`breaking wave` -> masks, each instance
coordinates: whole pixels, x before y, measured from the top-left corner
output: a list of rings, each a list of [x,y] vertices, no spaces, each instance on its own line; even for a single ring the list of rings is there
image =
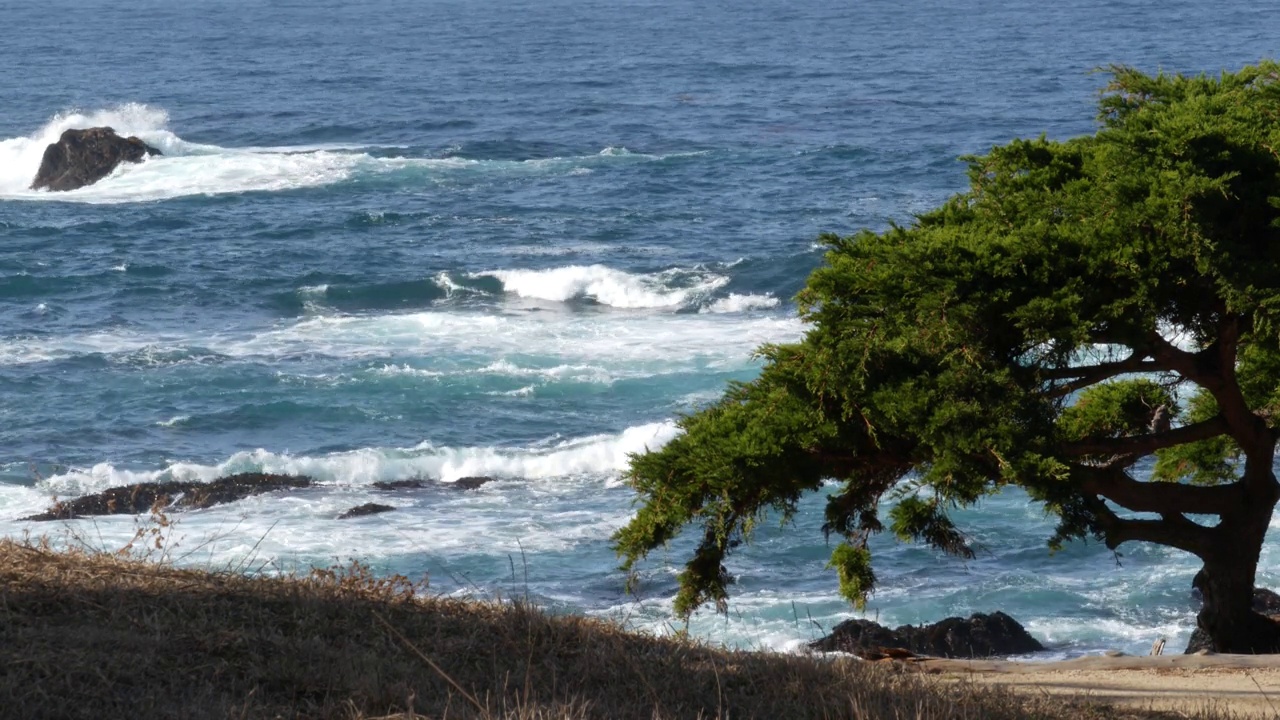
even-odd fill
[[[626,468],[630,454],[661,448],[680,432],[673,421],[637,425],[614,434],[601,434],[538,446],[510,448],[496,447],[440,448],[426,442],[411,448],[369,448],[312,456],[273,452],[263,449],[236,453],[220,463],[210,465],[178,462],[158,470],[129,470],[105,462],[86,468],[75,468],[42,481],[39,490],[60,495],[78,495],[132,483],[174,480],[208,481],[234,473],[259,472],[306,475],[324,483],[347,485],[368,485],[374,482],[424,477],[448,483],[469,475],[528,480],[548,480],[572,476],[602,476],[611,479]]]
[[[541,269],[513,269],[451,274],[443,271],[431,277],[356,285],[321,284],[301,287],[289,298],[282,299],[282,307],[314,315],[429,306],[442,300],[508,296],[512,298],[549,303],[583,303],[628,310],[645,309],[678,311],[695,310],[705,313],[740,313],[779,307],[779,300],[771,294],[720,294],[731,281],[730,275],[703,267],[675,268],[649,273],[633,273],[597,264],[585,266],[578,265]]]

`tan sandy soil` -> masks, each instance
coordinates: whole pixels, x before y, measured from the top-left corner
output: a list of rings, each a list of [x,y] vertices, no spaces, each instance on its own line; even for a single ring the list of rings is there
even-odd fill
[[[1035,694],[1077,694],[1082,692],[1099,701],[1137,708],[1173,711],[1191,711],[1211,706],[1251,718],[1280,718],[1280,656],[1226,655],[1165,655],[1156,657],[1098,656],[1046,663],[1011,661],[976,661],[931,659],[914,664],[919,671],[966,678],[982,684],[998,684]]]

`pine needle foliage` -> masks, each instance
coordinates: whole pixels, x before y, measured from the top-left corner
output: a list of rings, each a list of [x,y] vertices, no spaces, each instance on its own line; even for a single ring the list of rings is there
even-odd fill
[[[1267,62],[1218,76],[1149,75],[1128,67],[1111,67],[1094,134],[1065,140],[1019,139],[967,159],[969,188],[909,223],[843,237],[824,234],[825,258],[796,299],[808,332],[799,343],[762,347],[763,371],[754,381],[732,385],[717,403],[680,421],[684,433],[661,450],[633,456],[628,477],[638,496],[637,513],[614,537],[625,570],[693,524],[701,539],[680,576],[675,608],[683,616],[709,601],[723,609],[733,580],[725,558],[766,517],[790,518],[804,494],[827,490],[824,533],[838,540],[830,557],[844,595],[859,605],[876,586],[867,539],[882,530],[963,557],[973,552],[950,512],[1012,485],[1023,488],[1059,520],[1050,546],[1093,537],[1113,548],[1129,540],[1169,544],[1202,557],[1215,579],[1242,573],[1214,570],[1228,547],[1242,547],[1250,584],[1265,527],[1280,490],[1272,471],[1280,365],[1280,65]],[[1153,456],[1156,470],[1141,480],[1134,464]],[[896,500],[885,525],[881,505]]]

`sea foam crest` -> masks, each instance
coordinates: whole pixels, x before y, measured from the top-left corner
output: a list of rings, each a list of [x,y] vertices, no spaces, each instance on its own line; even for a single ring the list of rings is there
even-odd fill
[[[656,308],[682,306],[696,298],[703,297],[729,282],[729,277],[708,272],[673,270],[651,274],[633,274],[596,264],[588,266],[570,266],[539,270],[497,270],[475,273],[473,277],[491,276],[500,280],[506,292],[528,298],[562,302],[575,298],[587,298],[605,305],[621,308]]]
[[[246,472],[258,472],[306,475],[320,482],[347,485],[366,485],[379,481],[429,477],[448,483],[467,476],[488,476],[528,480],[550,480],[563,477],[588,475],[612,478],[626,468],[630,454],[662,448],[680,432],[673,421],[632,426],[619,433],[595,435],[556,443],[548,447],[482,447],[450,448],[424,443],[412,448],[370,448],[312,456],[273,452],[263,449],[236,453],[221,463],[211,465],[178,462],[158,470],[143,471],[118,468],[106,462],[49,477],[41,483],[40,490],[66,496],[77,495],[135,483],[173,480],[208,481],[227,475]]]
[[[726,297],[717,299],[702,309],[702,312],[723,313],[733,313],[744,312],[752,310],[773,308],[779,306],[779,299],[770,295],[745,294],[731,293]]]

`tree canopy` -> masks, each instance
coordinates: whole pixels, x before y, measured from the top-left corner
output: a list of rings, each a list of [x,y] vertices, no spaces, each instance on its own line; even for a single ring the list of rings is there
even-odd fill
[[[684,432],[661,450],[633,456],[628,478],[638,495],[638,512],[614,537],[626,570],[693,523],[701,538],[681,573],[675,608],[683,616],[709,601],[723,609],[732,579],[725,557],[769,516],[793,517],[804,494],[828,489],[823,530],[835,542],[830,560],[843,595],[860,607],[876,584],[867,538],[883,531],[963,557],[974,552],[949,512],[1013,485],[1023,488],[1058,519],[1049,546],[1092,537],[1113,549],[1132,540],[1163,544],[1197,555],[1205,564],[1195,583],[1206,599],[1199,620],[1219,651],[1274,651],[1278,635],[1249,609],[1257,560],[1280,490],[1273,470],[1280,383],[1280,64],[1268,62],[1216,77],[1156,74],[1115,66],[1100,101],[1096,133],[1067,140],[1019,139],[967,160],[969,188],[908,224],[846,237],[825,234],[826,258],[796,298],[807,332],[800,342],[761,347],[764,366],[756,380],[731,385],[720,401],[679,421]]]

